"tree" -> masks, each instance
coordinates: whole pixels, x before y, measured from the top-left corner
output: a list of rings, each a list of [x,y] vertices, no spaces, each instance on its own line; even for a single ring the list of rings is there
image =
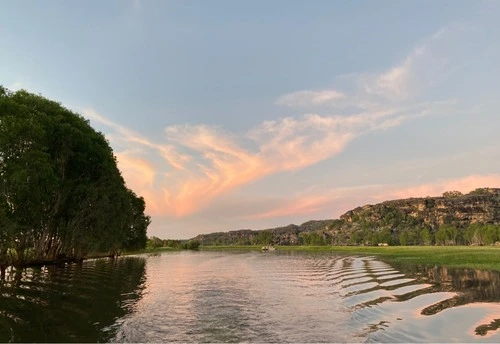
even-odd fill
[[[423,245],[429,246],[432,245],[433,241],[433,236],[431,232],[430,232],[428,228],[422,228],[420,232],[420,239]]]
[[[183,249],[194,250],[198,250],[200,245],[200,242],[196,240],[189,240],[181,245],[182,250]]]
[[[437,244],[442,245],[446,245],[446,244],[448,241],[448,234],[446,230],[445,226],[440,226],[435,235],[436,241]]]
[[[259,232],[255,238],[255,244],[269,245],[271,243],[272,239],[272,235],[271,231],[267,230],[261,230],[263,231],[259,231]]]
[[[358,245],[362,243],[363,239],[363,231],[361,230],[353,230],[351,234],[351,236],[348,242],[351,245]]]
[[[390,229],[386,228],[383,229],[375,233],[374,236],[375,240],[374,240],[378,245],[378,243],[382,243],[393,244],[392,238],[392,234]]]
[[[451,225],[441,225],[438,229],[435,236],[436,238],[436,243],[440,244],[441,245],[456,245],[459,238],[459,232],[457,228],[455,226]]]
[[[487,245],[491,245],[493,244],[500,239],[499,236],[499,227],[494,225],[489,224],[489,225],[484,226],[484,244]]]
[[[452,198],[459,197],[463,195],[460,191],[447,191],[443,193],[443,197],[448,198]]]
[[[123,249],[142,248],[146,243],[146,230],[151,220],[145,213],[145,201],[127,188],[116,163],[116,158],[104,135],[94,130],[86,120],[57,103],[24,91],[10,92],[0,86],[0,223],[5,225],[6,230],[0,236],[0,265],[8,259],[6,252],[12,252],[12,260],[19,265],[31,261],[43,261],[70,258],[79,259],[85,257],[89,252],[116,253]]]
[[[470,245],[477,245],[475,234],[477,229],[479,225],[477,223],[475,224],[470,224],[466,229],[464,235],[465,242]]]
[[[155,236],[151,236],[153,237],[147,239],[147,247],[153,249],[159,248],[164,246],[164,244],[163,240]]]
[[[408,232],[404,231],[400,233],[399,238],[400,245],[405,246],[409,245],[409,236]]]

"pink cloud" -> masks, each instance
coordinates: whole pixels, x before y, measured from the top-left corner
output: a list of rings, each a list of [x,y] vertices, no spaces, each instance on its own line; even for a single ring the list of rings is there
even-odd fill
[[[390,191],[379,197],[404,198],[434,196],[439,196],[446,191],[459,191],[463,193],[467,193],[475,189],[483,187],[500,187],[500,175],[491,174],[489,175],[474,175],[453,179],[448,179],[435,182]]]
[[[273,174],[302,169],[318,162],[332,157],[342,152],[353,139],[368,132],[385,129],[398,125],[404,121],[420,115],[422,111],[419,104],[413,111],[392,109],[364,112],[349,116],[322,116],[315,114],[305,115],[299,118],[286,118],[265,122],[253,129],[243,136],[224,131],[219,128],[202,125],[193,125],[171,126],[165,129],[166,141],[162,143],[154,142],[105,118],[94,111],[88,111],[86,115],[114,130],[111,136],[123,175],[132,188],[145,197],[148,211],[155,215],[163,215],[183,217],[203,209],[216,198],[241,186]],[[314,207],[304,203],[301,209],[307,209],[311,212]],[[281,209],[276,214],[284,213],[287,209]]]
[[[342,93],[335,90],[323,90],[319,91],[307,90],[298,91],[288,94],[281,96],[276,102],[276,104],[291,107],[303,107],[334,104],[338,101],[346,97],[346,95]]]
[[[372,75],[364,79],[370,91],[364,90],[358,94],[348,95],[336,90],[309,91],[305,90],[282,96],[277,102],[289,106],[318,105],[333,104],[338,101],[353,102],[352,106],[364,111],[355,114],[331,115],[307,114],[297,117],[288,117],[264,122],[243,133],[231,133],[220,128],[206,125],[173,125],[165,128],[165,137],[155,142],[106,118],[93,110],[84,111],[85,116],[110,128],[110,139],[117,154],[119,165],[127,182],[139,194],[145,197],[148,211],[155,215],[182,217],[201,211],[217,198],[242,186],[274,174],[303,169],[343,152],[352,140],[367,133],[396,127],[406,121],[430,114],[447,112],[452,104],[440,102],[403,104],[398,101],[390,104],[391,94],[399,98],[414,88],[410,87],[430,56],[429,50],[435,46],[434,40],[442,39],[437,37],[414,49],[402,63],[379,75]],[[296,213],[313,214],[321,209],[335,193],[324,195],[309,195],[274,210],[258,215],[263,218]],[[440,189],[437,185],[426,185],[417,189],[393,190],[393,195],[398,196],[407,193],[424,193]],[[374,194],[366,195],[374,199]]]
[[[288,216],[307,215],[316,213],[323,208],[332,201],[325,196],[319,195],[317,196],[306,196],[300,197],[290,202],[289,201],[276,208],[266,212],[258,214],[251,215],[246,217],[248,219],[257,219],[272,218]]]
[[[262,213],[251,215],[245,218],[252,219],[273,218],[278,217],[302,215],[309,215],[311,219],[326,218],[337,218],[345,212],[354,208],[360,206],[382,202],[388,200],[430,196],[432,197],[441,196],[444,191],[459,191],[465,194],[475,189],[483,187],[500,187],[500,175],[474,175],[453,179],[442,180],[431,183],[402,187],[391,185],[370,185],[347,188],[337,188],[326,190],[317,189],[313,192],[306,195],[299,195],[291,200],[287,199],[273,209]]]

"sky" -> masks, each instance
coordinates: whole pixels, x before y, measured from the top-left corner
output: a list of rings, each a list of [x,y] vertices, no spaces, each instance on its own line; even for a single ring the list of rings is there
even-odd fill
[[[479,187],[500,187],[500,20],[500,0],[385,1],[198,0],[14,1],[0,0],[0,84],[14,91],[22,88],[57,101],[91,121],[91,126],[107,135],[127,185],[145,199],[152,221],[147,235],[180,240],[204,233],[242,229],[262,229],[319,219],[332,219],[357,206],[396,198],[438,196],[449,189],[467,192]]]

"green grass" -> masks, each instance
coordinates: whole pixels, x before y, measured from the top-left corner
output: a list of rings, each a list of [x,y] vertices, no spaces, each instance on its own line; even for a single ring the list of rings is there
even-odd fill
[[[264,245],[229,245],[225,246],[200,246],[200,250],[209,251],[217,251],[222,250],[220,251],[237,250],[255,250],[260,251],[263,246]],[[284,246],[280,246],[280,248],[284,248]]]
[[[279,246],[277,250],[284,251],[313,252],[329,252],[347,254],[374,255],[390,263],[405,264],[440,265],[450,267],[459,267],[477,269],[496,270],[500,271],[500,247],[490,246],[407,246],[373,247],[363,246]],[[260,246],[202,246],[201,250],[231,250],[240,249],[260,250]]]
[[[121,256],[133,255],[149,253],[154,253],[169,252],[178,251],[182,250],[180,248],[164,247],[160,247],[156,248],[148,248],[140,250],[128,251],[122,252]]]

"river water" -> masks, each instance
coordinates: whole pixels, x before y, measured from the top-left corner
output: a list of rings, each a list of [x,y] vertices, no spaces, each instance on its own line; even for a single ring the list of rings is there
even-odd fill
[[[10,272],[0,286],[0,342],[286,342],[500,342],[500,272],[415,266],[392,266],[373,257],[338,255],[330,253],[267,252],[189,252],[183,251],[90,261],[58,267],[54,266]]]

